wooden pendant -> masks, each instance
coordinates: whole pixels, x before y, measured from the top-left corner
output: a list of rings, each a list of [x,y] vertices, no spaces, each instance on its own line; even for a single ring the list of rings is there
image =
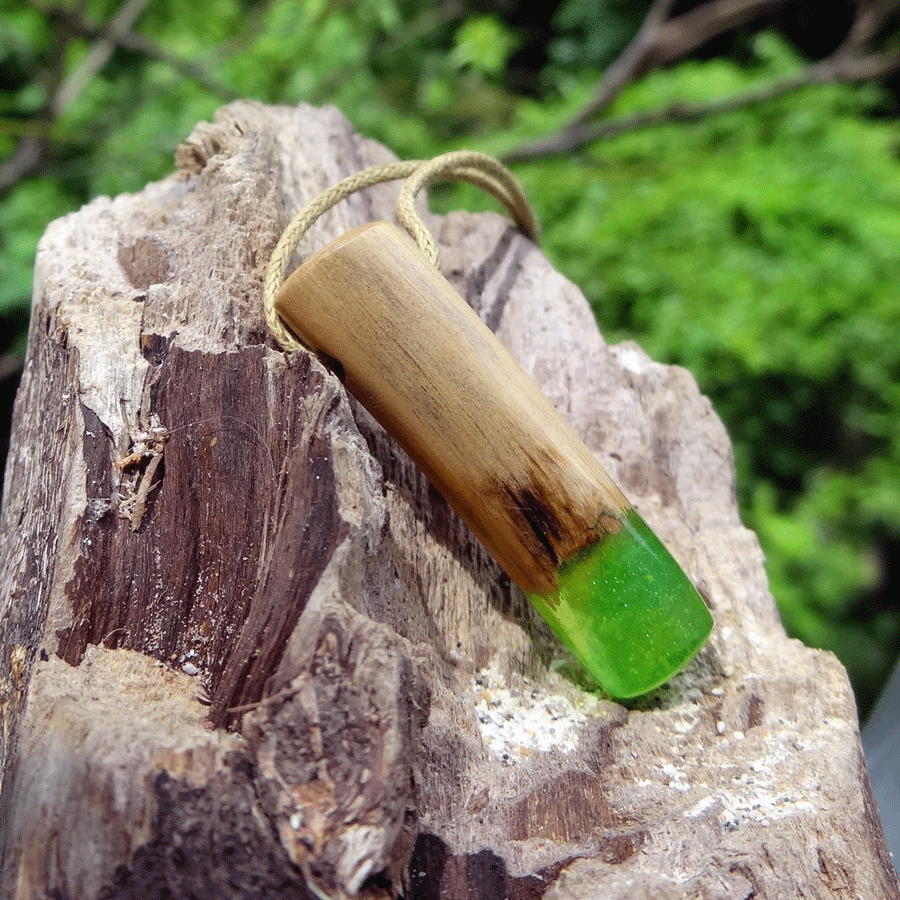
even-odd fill
[[[397,226],[378,221],[346,233],[299,267],[281,288],[275,307],[300,340],[321,358],[408,453],[593,676],[614,696],[635,696],[664,681],[696,652],[713,626],[710,614],[685,575],[644,523],[590,451],[482,321]]]

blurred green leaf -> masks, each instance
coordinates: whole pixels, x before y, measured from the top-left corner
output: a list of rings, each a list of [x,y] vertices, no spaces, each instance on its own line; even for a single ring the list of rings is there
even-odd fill
[[[519,42],[509,29],[505,27],[498,17],[490,15],[479,15],[465,20],[457,31],[455,45],[450,54],[450,62],[457,68],[471,67],[476,71],[488,76],[498,76],[504,69],[511,54]]]

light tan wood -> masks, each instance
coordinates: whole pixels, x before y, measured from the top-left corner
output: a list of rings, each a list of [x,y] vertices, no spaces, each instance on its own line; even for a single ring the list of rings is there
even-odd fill
[[[560,562],[620,526],[619,519],[630,504],[580,439],[487,327],[444,278],[426,261],[408,235],[389,222],[377,222],[352,230],[323,249],[295,271],[280,291],[275,307],[305,345],[325,359],[347,387],[403,447],[522,590],[546,594],[554,590]]]

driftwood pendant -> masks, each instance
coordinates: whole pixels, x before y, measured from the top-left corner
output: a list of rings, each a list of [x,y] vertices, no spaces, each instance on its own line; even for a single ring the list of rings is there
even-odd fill
[[[663,683],[696,653],[712,629],[712,616],[691,582],[580,439],[482,321],[399,228],[383,221],[349,231],[299,267],[281,288],[275,308],[304,344],[321,357],[354,395],[410,455],[598,683],[616,698],[637,696]]]

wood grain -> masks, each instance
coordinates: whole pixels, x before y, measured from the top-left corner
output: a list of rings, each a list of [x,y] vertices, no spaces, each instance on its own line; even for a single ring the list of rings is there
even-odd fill
[[[621,527],[620,518],[631,506],[578,436],[476,314],[424,258],[407,235],[391,223],[377,222],[352,230],[315,255],[292,274],[279,293],[275,307],[305,345],[322,356],[348,388],[402,446],[525,594],[555,592],[560,562]]]

